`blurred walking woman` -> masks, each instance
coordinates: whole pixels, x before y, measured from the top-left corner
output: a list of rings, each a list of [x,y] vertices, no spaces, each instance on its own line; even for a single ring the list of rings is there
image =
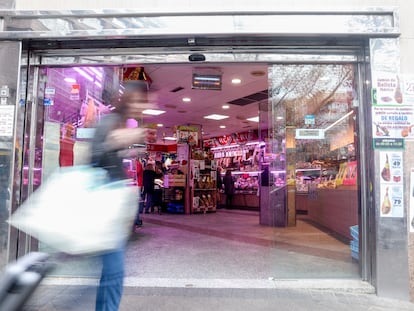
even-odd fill
[[[145,143],[148,134],[148,130],[140,128],[126,128],[126,121],[131,118],[136,119],[140,117],[143,110],[148,108],[147,89],[147,84],[142,81],[130,81],[124,84],[125,89],[124,93],[119,101],[115,101],[112,105],[116,107],[114,112],[102,118],[97,126],[92,144],[92,164],[107,170],[111,182],[128,178],[123,171],[123,165],[122,150],[135,143]],[[120,245],[118,249],[102,255],[102,272],[96,299],[96,311],[114,311],[118,310],[122,294],[124,273],[124,245]],[[136,206],[131,206],[131,208],[136,208]]]

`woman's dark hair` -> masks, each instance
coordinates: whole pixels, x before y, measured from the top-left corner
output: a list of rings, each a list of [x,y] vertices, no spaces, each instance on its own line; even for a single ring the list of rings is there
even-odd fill
[[[148,93],[148,86],[147,82],[141,80],[137,80],[135,81],[127,81],[123,83],[123,86],[124,90],[122,95],[117,97],[113,99],[112,106],[116,107],[116,112],[120,113],[122,114],[126,108],[125,103],[128,102],[129,98],[133,96],[134,93]]]

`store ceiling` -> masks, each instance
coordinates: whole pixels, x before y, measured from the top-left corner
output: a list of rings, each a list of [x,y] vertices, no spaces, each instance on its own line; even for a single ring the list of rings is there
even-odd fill
[[[175,65],[145,65],[145,71],[152,81],[150,88],[150,100],[161,110],[167,112],[158,116],[144,116],[144,123],[164,124],[159,129],[159,138],[173,135],[174,125],[201,125],[206,138],[213,137],[239,132],[257,129],[260,124],[246,119],[258,116],[259,104],[260,100],[267,103],[268,77],[268,66],[261,64],[243,64],[207,65],[203,64]],[[56,95],[53,95],[55,104],[49,111],[49,120],[64,122],[77,120],[79,114],[81,110],[81,101],[72,99],[71,88],[71,83],[65,80],[72,77],[75,83],[81,83],[81,100],[85,97],[85,92],[99,99],[102,91],[102,79],[92,71],[103,72],[100,68],[91,69],[90,67],[79,70],[79,67],[70,67],[68,68],[49,68],[48,73],[48,81],[47,86],[56,89]],[[192,77],[194,72],[199,73],[222,73],[222,90],[206,90],[192,89]],[[228,118],[221,120],[208,120],[203,117],[212,114],[218,114],[228,116]],[[235,78],[241,79],[241,84],[235,84],[231,82]],[[89,76],[89,81],[80,73],[81,71]],[[183,102],[184,97],[191,98],[190,102]],[[223,105],[228,105],[229,109],[222,109]],[[258,76],[258,72],[263,74]]]
[[[202,125],[205,137],[213,137],[243,131],[258,129],[258,123],[246,119],[258,116],[259,103],[255,102],[242,106],[227,103],[268,89],[268,66],[259,64],[228,64],[224,65],[149,65],[145,66],[145,72],[149,75],[153,82],[150,89],[152,99],[156,101],[160,109],[168,112],[155,117],[145,116],[144,122],[159,123],[164,125],[160,134],[164,133],[168,136],[172,134],[172,127],[176,125],[198,124]],[[220,71],[222,75],[222,91],[192,89],[192,78],[193,72],[212,72]],[[219,114],[230,117],[221,121],[204,119],[204,115]],[[236,85],[231,82],[235,78],[241,79],[241,83]],[[191,98],[191,102],[182,102],[184,97]],[[260,71],[265,74],[261,76],[251,74]],[[224,110],[221,106],[229,104],[229,109]],[[171,91],[180,87],[184,88],[176,92]],[[226,128],[220,128],[223,124]]]

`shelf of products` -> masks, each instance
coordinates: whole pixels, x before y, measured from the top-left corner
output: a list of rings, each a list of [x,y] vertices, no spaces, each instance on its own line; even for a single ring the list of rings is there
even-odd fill
[[[185,187],[173,186],[175,187],[163,188],[163,203],[167,212],[174,213],[184,213],[185,197]]]
[[[186,175],[182,174],[168,174],[164,176],[163,200],[164,206],[166,211],[172,213],[184,213],[185,203],[185,193],[186,179]]]
[[[299,194],[307,194],[312,187],[313,187],[318,184],[319,184],[321,176],[321,167],[317,167],[319,168],[310,168],[296,169],[296,192]]]
[[[207,160],[192,160],[192,167],[194,179],[193,178],[192,209],[192,213],[207,212],[212,212],[216,211],[217,205],[217,199],[216,164],[214,160]]]

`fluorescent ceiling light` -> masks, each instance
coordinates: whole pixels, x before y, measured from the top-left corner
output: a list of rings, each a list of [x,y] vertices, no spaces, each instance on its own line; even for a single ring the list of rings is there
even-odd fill
[[[160,123],[156,125],[158,126],[156,127],[163,127],[164,125]]]
[[[204,116],[205,119],[217,120],[221,120],[229,118],[229,116],[222,115],[218,114],[212,114],[210,115]]]
[[[83,70],[77,67],[72,68],[79,73],[81,75],[87,79],[91,82],[94,82],[94,79],[88,74]]]
[[[351,115],[353,114],[353,111],[350,111],[350,112],[343,116],[339,119],[330,125],[326,128],[325,127],[324,131],[327,131],[350,116]]]
[[[259,116],[255,117],[245,119],[248,121],[255,122],[259,122]]]
[[[220,125],[220,126],[221,129],[225,129],[227,127],[224,125]]]
[[[187,97],[185,97],[181,100],[184,102],[191,102],[191,98]]]
[[[97,77],[102,78],[103,75],[102,72],[101,72],[97,69],[93,67],[89,67],[91,71],[95,73]]]
[[[285,118],[281,116],[279,116],[275,118],[278,120],[283,120]]]
[[[224,109],[228,109],[231,107],[228,105],[223,105],[222,108]]]
[[[160,115],[166,113],[166,111],[151,109],[147,109],[142,112],[142,113],[148,115],[153,115],[155,116]]]
[[[175,141],[177,140],[176,137],[168,136],[163,138],[164,140]]]
[[[76,83],[76,79],[68,77],[67,77],[63,79],[65,80],[63,81],[70,83]]]
[[[239,84],[243,81],[242,80],[238,78],[234,78],[234,80],[233,78],[231,82],[234,84]]]

